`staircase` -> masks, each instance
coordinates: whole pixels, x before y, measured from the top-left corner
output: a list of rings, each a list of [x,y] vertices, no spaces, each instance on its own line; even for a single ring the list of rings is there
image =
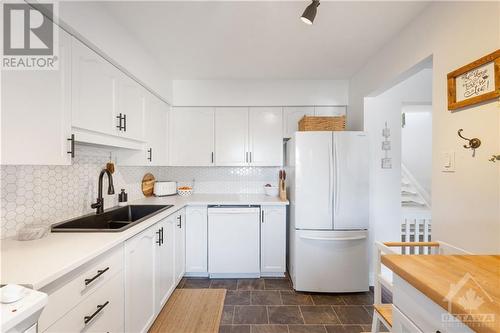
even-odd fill
[[[408,170],[404,165],[402,165],[401,174],[401,203],[402,207],[414,208],[418,208],[430,210],[430,197],[428,193],[421,187]]]
[[[402,165],[401,186],[401,204],[402,208],[401,237],[401,242],[426,242],[431,241],[431,215],[430,196],[418,183],[404,165]],[[403,248],[403,253],[410,252],[407,254],[417,254],[413,248]]]

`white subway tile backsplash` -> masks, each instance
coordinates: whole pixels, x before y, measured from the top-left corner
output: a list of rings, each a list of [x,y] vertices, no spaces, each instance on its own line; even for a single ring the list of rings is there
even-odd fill
[[[105,148],[77,145],[76,155],[72,166],[1,166],[1,238],[15,236],[18,230],[27,225],[36,224],[49,225],[67,219],[91,212],[90,204],[95,201],[97,194],[97,179],[100,171],[109,160],[110,151]],[[263,193],[263,187],[267,182],[275,186],[278,181],[278,168],[245,167],[128,167],[116,166],[113,176],[116,195],[111,196],[105,195],[105,209],[117,205],[117,195],[122,187],[129,193],[129,202],[142,197],[141,182],[143,175],[147,172],[153,173],[158,180],[175,180],[181,185],[194,185],[194,193]]]

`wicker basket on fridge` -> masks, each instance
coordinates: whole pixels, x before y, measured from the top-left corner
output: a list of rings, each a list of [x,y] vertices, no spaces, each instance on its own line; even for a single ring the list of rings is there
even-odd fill
[[[345,116],[304,116],[299,122],[299,131],[345,131]]]

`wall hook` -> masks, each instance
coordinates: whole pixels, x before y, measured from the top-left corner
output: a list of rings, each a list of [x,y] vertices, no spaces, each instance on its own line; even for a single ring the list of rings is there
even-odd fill
[[[472,149],[474,150],[480,147],[481,143],[480,139],[476,138],[474,138],[470,139],[465,137],[460,133],[464,130],[463,129],[459,129],[458,132],[457,131],[459,137],[467,141],[468,141],[468,145],[463,145],[464,148],[468,149]]]
[[[497,160],[500,161],[500,155],[492,155],[492,157],[488,160],[495,163]]]

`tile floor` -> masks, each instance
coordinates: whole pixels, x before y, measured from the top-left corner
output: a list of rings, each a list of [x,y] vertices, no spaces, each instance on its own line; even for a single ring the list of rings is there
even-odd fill
[[[323,294],[295,292],[288,278],[231,279],[184,278],[179,285],[179,288],[223,288],[227,290],[223,315],[219,333],[348,333],[369,332],[371,328],[373,296],[373,292],[337,294]]]

